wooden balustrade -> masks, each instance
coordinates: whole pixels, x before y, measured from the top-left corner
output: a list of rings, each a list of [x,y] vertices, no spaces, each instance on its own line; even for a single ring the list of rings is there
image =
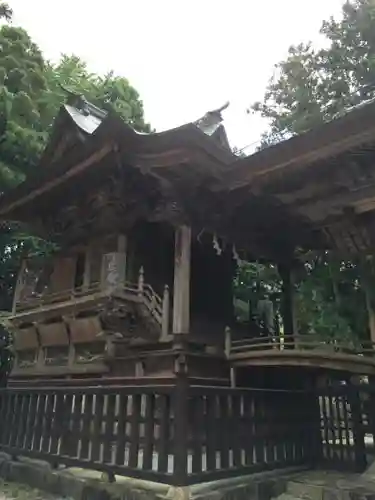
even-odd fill
[[[97,282],[87,285],[57,292],[48,293],[22,300],[16,303],[15,310],[15,314],[22,312],[47,306],[59,303],[71,301],[100,292],[100,283]]]
[[[27,456],[46,460],[54,465],[63,464],[107,471],[112,477],[116,474],[181,485],[297,465],[305,465],[311,462],[311,440],[316,437],[309,431],[312,426],[309,402],[310,395],[297,391],[278,391],[242,390],[219,387],[190,386],[185,378],[178,376],[173,385],[88,387],[60,386],[26,388],[11,388],[0,390],[0,450],[16,456]]]
[[[294,466],[313,467],[323,466],[338,470],[363,471],[373,450],[375,434],[375,386],[368,384],[341,384],[302,391],[292,390],[242,389],[190,385],[182,375],[164,385],[110,386],[89,385],[84,386],[66,382],[48,387],[9,388],[0,390],[0,450],[16,456],[27,456],[46,460],[54,465],[63,464],[106,471],[110,473],[181,485]]]
[[[14,317],[37,310],[47,308],[49,311],[62,305],[73,306],[79,301],[90,300],[96,296],[114,296],[120,299],[127,300],[140,304],[147,309],[148,313],[155,321],[159,325],[161,338],[167,339],[169,332],[170,303],[168,287],[166,285],[162,298],[157,294],[150,284],[145,283],[144,271],[142,267],[139,272],[138,280],[136,284],[127,282],[114,288],[110,287],[103,289],[101,283],[97,282],[76,288],[53,293],[49,293],[36,297],[25,300],[16,303]]]
[[[110,339],[104,335],[97,338],[98,328],[93,328],[92,320],[98,322],[96,317],[84,318],[77,318],[74,313],[77,304],[80,303],[80,310],[84,310],[86,301],[92,307],[93,301],[100,301],[108,296],[120,300],[133,302],[146,309],[147,313],[160,328],[160,341],[169,340],[169,318],[170,314],[169,293],[168,287],[165,287],[162,299],[151,286],[144,281],[144,272],[141,267],[137,284],[126,282],[120,286],[103,289],[100,283],[94,283],[71,290],[62,291],[27,300],[17,305],[15,314],[8,319],[11,326],[13,320],[20,321],[20,317],[29,322],[30,313],[33,317],[32,320],[41,331],[39,337],[45,339],[31,350],[24,339],[27,334],[27,339],[32,338],[28,329],[16,327],[14,332],[16,357],[15,367],[19,370],[34,368],[42,369],[47,362],[52,366],[54,359],[48,359],[55,356],[60,359],[63,354],[54,348],[61,345],[61,339],[56,339],[56,328],[65,329],[64,323],[69,323],[70,335],[71,340],[67,339],[69,354],[64,353],[63,366],[69,364],[70,369],[76,369],[80,358],[76,344],[87,342],[86,336],[91,332],[90,343],[95,345],[99,342],[107,345],[106,350],[110,353]],[[60,322],[43,325],[43,316],[46,311],[62,315]],[[93,359],[104,359],[104,352],[91,355]],[[80,334],[74,333],[77,328]],[[36,332],[34,337],[38,339]],[[68,364],[65,358],[68,357]],[[73,315],[68,311],[73,311]]]
[[[252,338],[245,338],[238,340],[233,339],[229,327],[225,332],[225,352],[228,357],[245,352],[266,351],[274,350],[281,351],[292,349],[303,351],[322,351],[333,354],[335,353],[367,356],[371,356],[375,354],[374,343],[370,341],[363,341],[357,345],[347,341],[342,340],[338,341],[326,342],[317,339],[316,337],[308,335],[302,335],[294,336],[290,335],[280,336],[276,335]]]

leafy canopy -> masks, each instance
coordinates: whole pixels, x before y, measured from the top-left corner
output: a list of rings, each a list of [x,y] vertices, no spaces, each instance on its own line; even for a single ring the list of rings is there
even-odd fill
[[[263,101],[254,103],[251,109],[269,120],[270,128],[263,137],[264,145],[274,143],[290,135],[304,132],[344,112],[348,108],[375,96],[375,0],[352,0],[345,3],[342,10],[342,17],[339,21],[333,18],[323,22],[320,31],[326,41],[325,48],[315,49],[311,43],[302,43],[290,47],[287,59],[276,64],[274,73],[266,90]]]
[[[4,2],[0,2],[0,20],[3,19],[4,19],[9,22],[10,21],[11,21],[13,15],[13,11],[8,4]]]

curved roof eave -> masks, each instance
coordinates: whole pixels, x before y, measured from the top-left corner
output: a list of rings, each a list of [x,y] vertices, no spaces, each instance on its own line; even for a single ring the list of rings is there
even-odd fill
[[[77,121],[75,116],[73,119],[75,123],[83,132],[87,134],[86,128],[92,127],[92,132],[88,135],[95,136],[106,136],[117,140],[122,145],[127,147],[129,151],[135,154],[140,153],[159,153],[177,147],[187,147],[198,148],[202,150],[208,155],[215,158],[220,163],[228,165],[232,163],[236,158],[234,154],[224,148],[209,136],[202,131],[193,123],[188,123],[174,128],[159,132],[145,133],[137,131],[132,127],[121,119],[117,113],[111,112],[94,128],[93,123],[89,125],[87,123],[82,127],[83,123],[80,119]]]
[[[225,175],[225,186],[234,189],[250,183],[254,178],[275,173],[283,169],[290,169],[294,167],[310,167],[318,161],[325,160],[338,154],[371,141],[375,141],[375,102],[371,101],[361,107],[356,107],[345,114],[304,133],[270,146],[244,158],[236,160]]]
[[[21,199],[31,199],[31,193],[39,190],[44,192],[43,186],[55,184],[54,180],[64,176],[69,176],[68,171],[73,168],[75,163],[82,161],[102,148],[107,148],[106,153],[108,155],[111,144],[113,150],[117,147],[125,148],[129,154],[158,154],[173,148],[196,148],[201,150],[203,154],[213,158],[216,163],[223,165],[228,165],[234,160],[234,155],[227,151],[196,127],[192,122],[176,128],[161,132],[148,134],[137,132],[114,112],[105,113],[100,117],[89,118],[71,106],[65,105],[61,109],[55,122],[49,142],[42,156],[39,168],[35,169],[28,179],[15,188],[0,197],[0,217],[3,217],[10,212],[12,206],[22,206]],[[47,159],[52,157],[53,150],[65,134],[80,131],[87,140],[79,141],[77,136],[76,147],[70,148],[63,160],[59,158],[49,164]]]

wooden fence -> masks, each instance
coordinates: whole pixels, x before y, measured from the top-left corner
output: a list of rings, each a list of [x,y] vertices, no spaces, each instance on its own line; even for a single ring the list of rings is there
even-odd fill
[[[345,387],[326,389],[319,394],[310,392],[190,386],[182,376],[175,385],[86,387],[10,388],[0,390],[0,449],[15,457],[23,455],[46,460],[55,466],[62,464],[106,471],[113,478],[117,474],[178,485],[182,485],[239,475],[300,465],[310,467],[325,465],[339,469],[362,470],[366,464],[366,435],[374,430],[372,418],[367,416],[371,405],[366,404],[359,390]]]
[[[321,446],[320,457],[321,464],[333,469],[363,472],[374,459],[375,417],[375,385],[371,384],[349,385],[343,384],[325,388],[317,393],[320,411]]]

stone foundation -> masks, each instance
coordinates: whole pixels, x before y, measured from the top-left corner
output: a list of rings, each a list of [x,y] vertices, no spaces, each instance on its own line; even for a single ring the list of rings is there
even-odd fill
[[[257,474],[185,487],[173,487],[168,485],[134,479],[122,476],[116,476],[116,483],[110,483],[103,480],[104,475],[95,471],[74,468],[54,470],[45,462],[23,458],[16,461],[6,454],[0,454],[0,477],[8,481],[23,483],[55,495],[74,500],[184,500],[192,499],[199,500],[270,500],[277,497],[286,491],[287,477],[297,471],[293,469],[285,470],[279,473],[265,473]]]

